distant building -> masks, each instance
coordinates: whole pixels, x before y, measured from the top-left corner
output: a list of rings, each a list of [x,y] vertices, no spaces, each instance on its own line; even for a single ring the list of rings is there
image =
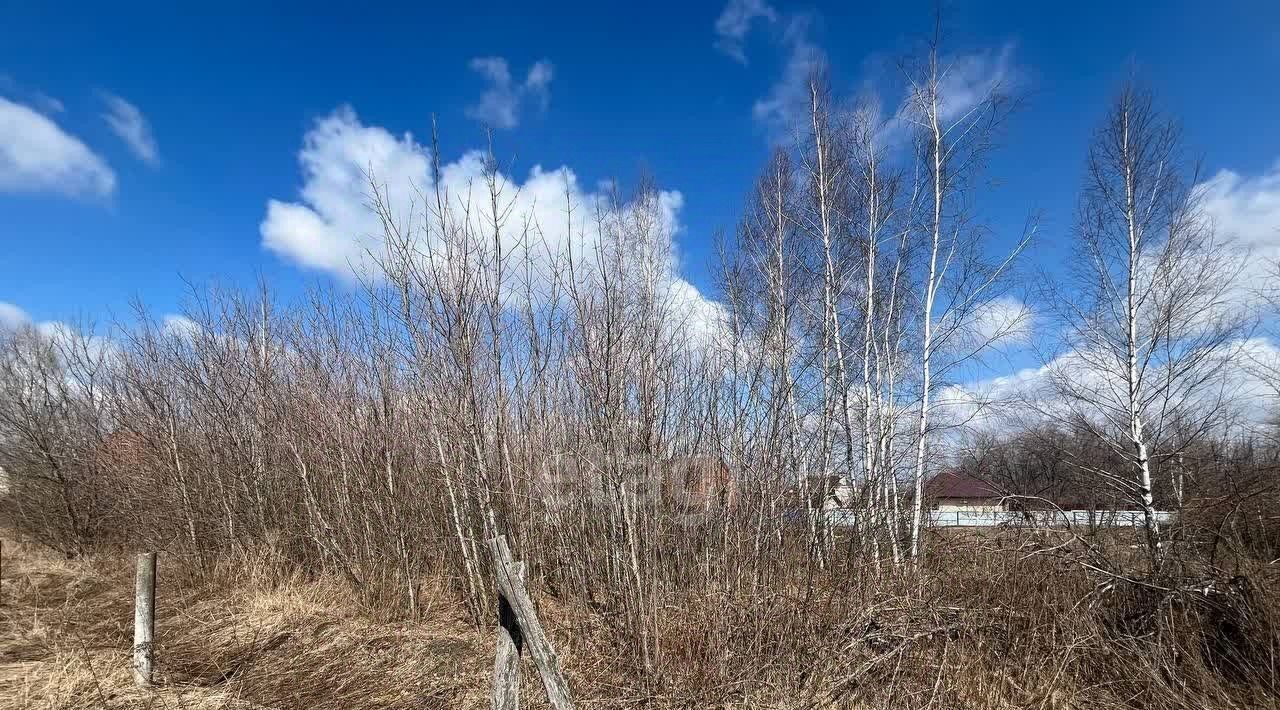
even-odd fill
[[[925,500],[931,509],[940,512],[988,513],[1002,512],[1006,510],[1004,495],[991,484],[962,471],[953,470],[940,473],[927,482],[925,488]]]
[[[738,492],[736,483],[729,469],[719,456],[696,454],[668,459],[661,464],[666,491],[687,509],[693,509],[725,506],[732,507],[737,503]]]
[[[1043,507],[1030,508],[1018,503],[1026,503],[1026,497],[1002,489],[995,484],[960,470],[949,470],[938,474],[925,483],[923,499],[927,510],[924,522],[928,527],[986,527],[1057,528],[1075,526],[1083,528],[1140,526],[1145,523],[1143,511],[1080,505],[1077,500],[1067,499],[1057,502],[1046,498],[1038,498]],[[835,477],[815,477],[812,481],[816,488],[825,487],[828,494],[822,506],[823,515],[828,524],[836,528],[857,526],[861,512],[854,497],[854,489]],[[1164,525],[1174,519],[1174,512],[1155,511],[1156,520]],[[902,490],[903,509],[909,511],[910,493]]]

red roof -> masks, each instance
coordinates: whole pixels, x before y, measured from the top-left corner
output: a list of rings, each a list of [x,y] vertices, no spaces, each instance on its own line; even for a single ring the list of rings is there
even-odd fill
[[[925,493],[928,498],[997,498],[1003,496],[994,486],[987,482],[961,471],[945,471],[935,476],[926,484]]]

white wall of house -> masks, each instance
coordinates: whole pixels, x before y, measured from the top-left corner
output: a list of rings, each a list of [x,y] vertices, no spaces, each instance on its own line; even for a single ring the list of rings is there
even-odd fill
[[[968,499],[964,498],[943,498],[935,501],[934,510],[942,512],[959,512],[988,513],[999,512],[1005,509],[1000,499],[980,498]]]

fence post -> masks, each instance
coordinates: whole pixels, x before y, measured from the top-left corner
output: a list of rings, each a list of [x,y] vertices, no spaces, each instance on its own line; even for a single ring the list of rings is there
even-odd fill
[[[492,704],[493,710],[518,710],[520,704],[519,665],[523,644],[522,635],[512,607],[505,596],[499,595],[497,643],[493,673]],[[524,581],[524,563],[516,561],[514,570],[519,580]]]
[[[560,668],[557,655],[540,624],[535,608],[522,579],[522,570],[514,560],[505,536],[500,535],[489,539],[488,543],[494,560],[498,590],[509,606],[523,644],[527,646],[539,671],[550,706],[554,710],[574,710],[567,682]],[[499,691],[495,687],[494,696],[496,701]]]
[[[134,641],[133,650],[133,673],[136,685],[149,686],[152,682],[154,662],[154,620],[157,553],[153,552],[139,553],[137,559],[135,587]]]

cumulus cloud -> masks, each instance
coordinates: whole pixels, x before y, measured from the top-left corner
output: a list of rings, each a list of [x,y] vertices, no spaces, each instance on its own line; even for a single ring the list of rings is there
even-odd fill
[[[163,317],[162,322],[162,332],[168,335],[185,340],[191,340],[201,332],[201,326],[193,320],[185,316],[177,314],[168,314]]]
[[[106,162],[77,138],[66,132],[48,117],[25,105],[0,98],[0,192],[50,192],[73,196],[109,196],[114,190],[117,178]]]
[[[1274,247],[1280,244],[1280,160],[1260,175],[1249,177],[1232,170],[1223,169],[1199,186],[1206,210],[1215,220],[1219,229],[1248,244]]]
[[[16,331],[29,329],[58,348],[63,356],[86,360],[83,365],[107,363],[121,352],[119,344],[107,336],[92,333],[86,328],[78,327],[62,321],[51,320],[35,322],[25,310],[11,303],[0,301],[0,331]],[[68,376],[68,383],[74,386],[78,386],[74,379]]]
[[[744,65],[748,64],[743,43],[758,19],[770,23],[776,22],[778,18],[776,10],[764,0],[730,0],[719,15],[715,23],[716,40],[714,44],[716,49]]]
[[[45,321],[36,325],[36,330],[45,338],[56,346],[60,354],[66,362],[77,362],[81,366],[92,368],[111,363],[123,353],[120,344],[109,336],[95,334],[83,328],[59,321]],[[81,386],[81,380],[72,373],[68,373],[67,378],[68,384],[74,388]]]
[[[1251,253],[1241,280],[1254,289],[1265,288],[1275,273],[1276,263],[1280,258],[1280,160],[1258,176],[1246,176],[1231,170],[1223,169],[1197,187],[1205,214],[1211,219],[1219,233]]]
[[[158,147],[147,119],[135,105],[116,95],[104,92],[100,96],[107,110],[102,115],[103,119],[114,133],[122,140],[139,160],[153,166],[159,164],[159,154]]]
[[[30,318],[24,310],[13,304],[6,302],[0,301],[0,328],[7,329],[15,329],[30,323]]]
[[[1034,333],[1036,312],[1031,305],[1014,296],[1005,295],[963,306],[950,306],[944,309],[934,328],[935,340],[943,349],[977,355],[991,350],[1013,351],[1031,342]]]
[[[1032,393],[1041,391],[1047,381],[1048,367],[1031,367],[1022,369],[1011,374],[943,387],[934,398],[937,419],[948,426],[971,426],[982,429],[1013,428],[1013,421],[1021,421],[1022,408],[1014,405]],[[1019,414],[1010,415],[1015,409]]]
[[[1280,254],[1280,160],[1258,175],[1247,175],[1225,168],[1195,187],[1205,215],[1211,219],[1218,233],[1251,253],[1238,280],[1241,286],[1230,295],[1246,308],[1256,305],[1260,293],[1271,287]],[[971,382],[946,389],[939,398],[941,410],[949,410],[949,419],[956,421],[976,421],[985,426],[997,427],[1010,425],[996,414],[1008,408],[989,406],[994,402],[1035,399],[1042,412],[1066,405],[1052,401],[1051,376],[1070,375],[1076,385],[1095,391],[1099,397],[1107,397],[1119,385],[1097,367],[1102,357],[1071,349],[1044,366],[1029,368],[1007,375]],[[1233,394],[1230,404],[1244,421],[1257,421],[1280,394],[1280,348],[1272,339],[1257,337],[1235,341],[1224,346],[1234,357],[1221,386]],[[1002,306],[990,315],[993,324],[1001,321],[1008,309]],[[1084,345],[1067,343],[1078,348]]]
[[[477,102],[465,109],[468,116],[495,128],[510,129],[518,125],[522,108],[529,103],[536,104],[542,111],[548,107],[550,98],[549,87],[554,75],[553,65],[546,59],[535,62],[522,82],[515,82],[506,58],[491,56],[473,58],[469,65],[472,70],[486,79],[489,85]]]
[[[1006,345],[1021,344],[1029,341],[1033,333],[1034,315],[1029,305],[1014,297],[1005,296],[993,300],[980,306],[973,315],[973,329],[980,343]]]
[[[430,151],[409,133],[396,135],[382,127],[363,124],[351,107],[343,107],[320,119],[306,134],[299,155],[303,184],[297,201],[270,200],[260,228],[263,247],[296,264],[347,278],[359,275],[381,278],[376,261],[385,248],[382,224],[370,206],[370,174],[374,177],[392,213],[403,219],[413,215],[415,224],[422,226],[423,195],[434,194]],[[603,246],[608,231],[642,218],[648,219],[648,240],[642,247],[653,251],[645,261],[657,270],[652,276],[695,321],[714,320],[715,307],[677,273],[678,256],[673,237],[681,230],[679,215],[685,202],[680,191],[657,190],[646,205],[618,202],[606,183],[595,190],[584,188],[568,166],[548,170],[536,164],[522,180],[499,172],[493,177],[501,194],[502,251],[518,262],[528,261],[534,288],[567,258],[583,259]],[[493,219],[486,182],[486,157],[483,151],[471,151],[440,167],[441,188],[458,219],[465,219],[480,233],[492,229]],[[438,233],[415,233],[422,253],[432,252]]]
[[[997,431],[1018,428],[1037,421],[1062,421],[1081,416],[1097,419],[1105,412],[1122,420],[1125,404],[1120,363],[1107,367],[1112,355],[1082,349],[1065,352],[1041,366],[1025,368],[1014,373],[946,387],[936,397],[940,419],[947,423]],[[1153,402],[1147,416],[1149,424],[1158,418],[1159,405],[1176,408],[1224,407],[1223,419],[1246,427],[1265,423],[1280,392],[1280,346],[1266,337],[1240,338],[1223,344],[1221,353],[1231,363],[1203,382],[1176,382],[1169,392],[1170,401]],[[1153,364],[1147,380],[1160,382],[1163,364]],[[1079,401],[1064,396],[1058,384],[1066,384],[1080,397]]]
[[[297,202],[269,200],[266,217],[259,227],[265,248],[304,267],[347,276],[364,268],[367,250],[378,247],[382,228],[368,204],[370,188],[367,176],[371,173],[387,186],[389,201],[405,210],[413,201],[415,189],[430,186],[430,156],[409,132],[399,137],[380,127],[363,125],[350,107],[343,107],[320,119],[306,134],[298,158],[302,171],[303,185]]]

